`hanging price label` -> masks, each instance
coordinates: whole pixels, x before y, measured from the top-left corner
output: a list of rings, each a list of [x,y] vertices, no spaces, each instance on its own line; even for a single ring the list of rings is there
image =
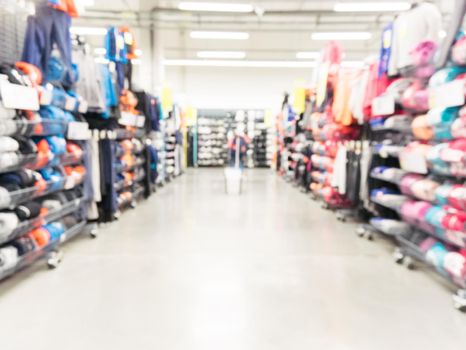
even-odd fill
[[[140,128],[144,127],[145,126],[145,122],[146,118],[143,116],[139,116],[138,115],[137,120],[136,126]]]
[[[79,103],[78,112],[83,114],[87,113],[88,109],[88,102],[85,100],[80,100]]]
[[[5,80],[0,81],[0,92],[2,99],[3,104],[5,108],[10,109],[29,110],[34,111],[38,111],[40,107],[38,93],[36,89],[15,84],[12,84]]]
[[[465,105],[465,86],[463,81],[455,81],[457,80],[444,84],[438,87],[433,88],[429,90],[429,106],[431,109],[436,108],[443,108],[461,106]]]
[[[460,150],[448,149],[449,148],[442,150],[441,156],[442,160],[447,161],[445,162],[457,163],[462,162],[465,156],[464,157],[464,152]]]
[[[69,122],[68,127],[67,138],[71,140],[87,140],[91,138],[91,131],[89,127],[88,123],[82,122]]]
[[[65,109],[68,111],[74,111],[76,109],[77,103],[78,102],[76,98],[67,96],[65,105]]]
[[[421,174],[427,174],[428,170],[427,161],[425,157],[422,153],[410,151],[401,151],[399,157],[401,169],[406,170],[404,171],[411,172]]]
[[[44,106],[50,105],[52,101],[53,96],[51,91],[47,89],[42,89],[40,93],[40,104]]]
[[[391,115],[395,113],[395,100],[393,96],[388,94],[386,95],[382,95],[372,100],[372,115],[375,116],[382,116]]]
[[[130,113],[125,112],[121,112],[121,117],[118,122],[119,122],[119,124],[126,126],[136,126],[138,116],[135,115]]]
[[[76,182],[74,178],[72,176],[68,176],[65,181],[64,188],[66,190],[74,188],[76,186]]]

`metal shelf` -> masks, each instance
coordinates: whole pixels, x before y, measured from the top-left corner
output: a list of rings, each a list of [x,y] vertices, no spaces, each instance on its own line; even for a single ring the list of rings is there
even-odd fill
[[[401,249],[400,253],[405,256],[409,256],[417,260],[430,267],[434,268],[437,273],[451,283],[461,288],[466,288],[466,280],[460,280],[452,278],[448,273],[442,273],[437,269],[435,265],[434,265],[426,259],[425,254],[420,250],[418,246],[411,242],[402,235],[396,237],[400,245],[400,249]]]
[[[49,161],[45,164],[42,164],[43,162],[39,155],[34,153],[35,154],[20,155],[18,164],[8,167],[4,168],[0,168],[0,174],[5,173],[17,171],[23,169],[36,170],[44,168],[51,165]],[[77,159],[74,155],[66,153],[60,156],[58,165],[66,166],[71,165],[77,164],[82,162],[82,158]]]
[[[67,215],[71,214],[79,209],[85,201],[84,197],[69,202],[65,204],[57,210],[54,210],[43,216],[38,217],[33,219],[21,222],[18,227],[7,236],[0,239],[0,245],[7,243],[28,233],[35,229],[52,222],[60,219]]]
[[[371,172],[370,175],[371,178],[386,182],[399,186],[400,185],[400,181],[396,179],[392,179],[386,178],[383,176],[379,174],[374,174],[376,173]]]
[[[88,222],[83,221],[64,232],[58,240],[51,242],[46,246],[40,249],[32,251],[20,257],[16,265],[7,270],[0,271],[0,281],[26,268],[39,260],[44,258],[55,251],[56,251],[59,246],[77,235],[81,233],[86,226]]]
[[[19,205],[28,201],[48,195],[62,190],[69,189],[79,186],[83,182],[75,183],[71,188],[67,188],[68,178],[66,177],[57,182],[49,181],[47,183],[46,189],[43,191],[34,187],[22,189],[15,191],[9,192],[10,198],[9,203],[4,203],[0,204],[0,209],[15,208]]]

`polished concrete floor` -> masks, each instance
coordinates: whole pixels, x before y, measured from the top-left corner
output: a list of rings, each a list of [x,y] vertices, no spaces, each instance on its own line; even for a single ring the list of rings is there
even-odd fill
[[[393,243],[380,239],[373,243],[357,238],[354,233],[355,225],[341,223],[296,189],[268,171],[249,171],[243,195],[237,197],[225,196],[222,170],[198,170],[190,172],[162,189],[150,200],[122,216],[120,221],[101,230],[99,238],[95,241],[83,236],[65,246],[65,259],[58,269],[49,272],[42,263],[0,284],[0,350],[107,350],[176,350],[300,350],[319,349],[338,350],[463,349],[466,343],[466,316],[453,309],[451,301],[451,290],[433,275],[425,271],[410,271],[392,262]]]

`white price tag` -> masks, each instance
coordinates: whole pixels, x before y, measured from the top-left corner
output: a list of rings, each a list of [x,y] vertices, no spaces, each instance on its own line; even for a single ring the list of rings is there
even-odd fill
[[[65,181],[64,188],[66,190],[74,188],[76,186],[76,182],[74,178],[72,176],[68,176]]]
[[[87,140],[91,138],[91,131],[88,124],[84,122],[69,122],[68,127],[67,138],[71,140]]]
[[[50,105],[52,101],[53,96],[51,91],[47,89],[41,89],[40,94],[40,104],[44,106]]]
[[[68,96],[66,98],[65,109],[68,111],[75,111],[77,103],[78,102],[76,98]]]
[[[421,174],[427,174],[428,170],[427,161],[425,157],[422,153],[410,151],[401,151],[399,157],[401,169],[406,170],[404,171],[411,172]]]
[[[87,113],[88,109],[88,102],[85,100],[80,100],[79,103],[78,112],[83,114]]]
[[[38,93],[35,88],[26,87],[21,85],[12,84],[7,81],[3,80],[0,83],[0,93],[2,97],[2,101],[5,108],[10,109],[29,110],[33,111],[37,111],[40,109]]]
[[[460,80],[457,80],[444,84],[438,87],[433,88],[429,90],[429,106],[431,109],[436,108],[443,108],[461,106],[465,105],[465,86],[464,81]]]
[[[464,157],[464,152],[460,150],[449,149],[447,148],[442,151],[441,155],[441,159],[444,161],[452,163],[457,163],[462,162],[462,161]]]
[[[137,122],[136,126],[140,128],[144,127],[145,123],[145,119],[147,119],[143,116],[138,116],[137,118]]]
[[[125,112],[121,112],[121,117],[118,122],[119,122],[119,124],[126,126],[136,126],[137,122],[137,116],[133,114]]]
[[[382,116],[391,115],[395,113],[395,100],[393,96],[386,94],[387,95],[382,95],[376,98],[372,101],[372,115],[375,116]]]

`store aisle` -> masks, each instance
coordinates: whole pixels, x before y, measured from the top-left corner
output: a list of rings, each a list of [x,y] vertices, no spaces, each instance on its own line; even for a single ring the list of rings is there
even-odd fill
[[[430,280],[435,277],[419,271],[411,272],[395,264],[391,259],[392,245],[386,242],[371,243],[354,237],[353,225],[337,222],[331,213],[321,210],[318,205],[267,170],[249,171],[244,194],[240,197],[226,197],[221,170],[195,170],[176,180],[138,208],[124,215],[120,221],[103,230],[95,242],[83,237],[65,247],[66,259],[56,271],[48,271],[40,264],[0,284],[0,330],[1,348],[10,350],[35,349],[97,350],[106,349],[221,350],[322,349],[453,349],[466,342],[466,318],[452,307],[448,287]]]

